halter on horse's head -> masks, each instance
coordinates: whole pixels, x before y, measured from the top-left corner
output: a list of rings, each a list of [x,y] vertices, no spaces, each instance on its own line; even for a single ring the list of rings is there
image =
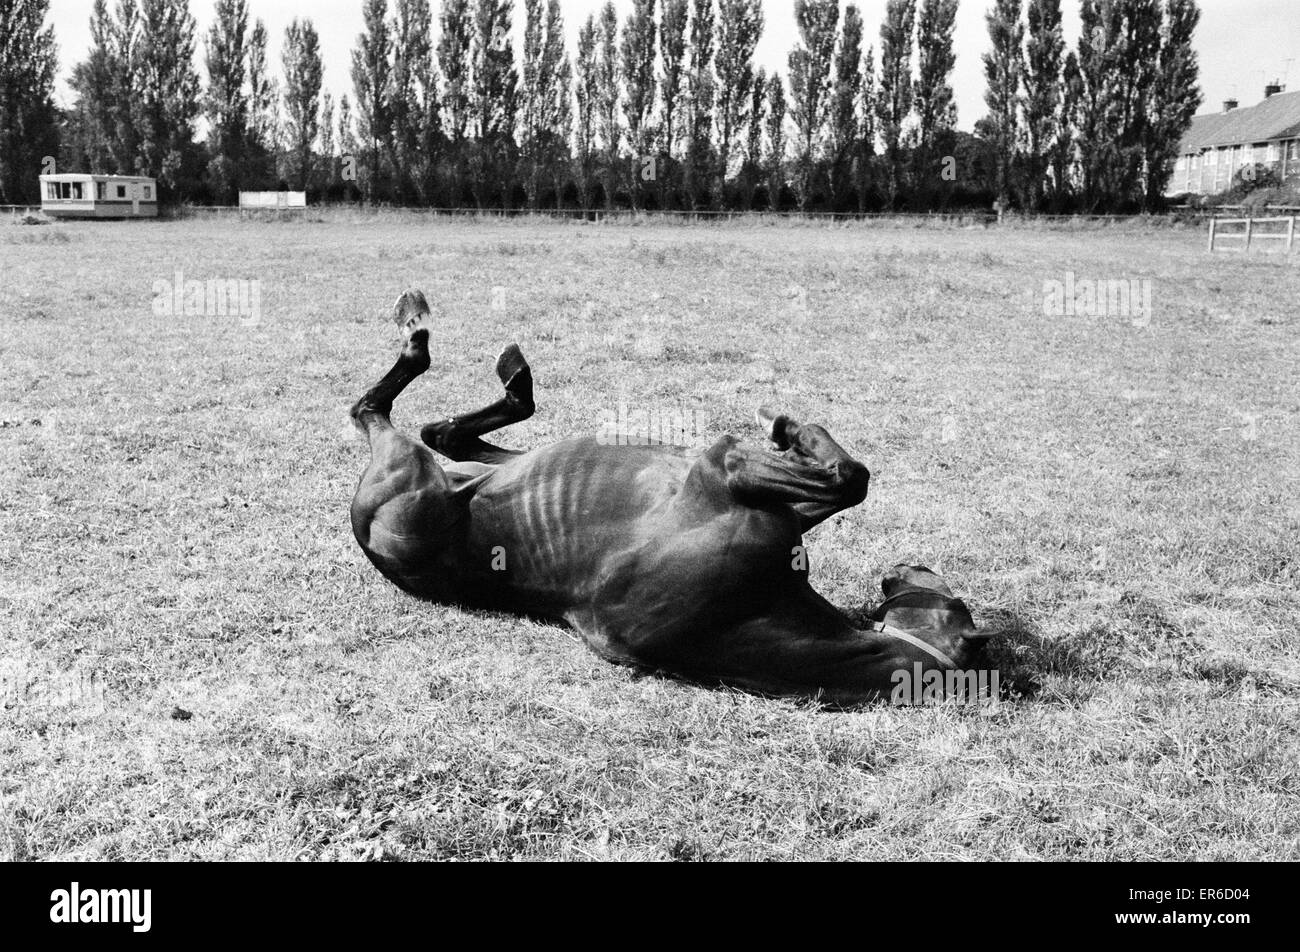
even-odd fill
[[[966,667],[989,637],[989,633],[978,631],[966,603],[955,596],[940,577],[926,567],[899,564],[887,572],[882,580],[882,590],[886,598],[865,614],[871,628],[917,647],[947,667],[956,669]]]

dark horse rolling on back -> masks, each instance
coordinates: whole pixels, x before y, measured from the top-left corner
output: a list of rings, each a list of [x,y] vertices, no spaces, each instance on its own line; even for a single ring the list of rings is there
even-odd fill
[[[395,367],[352,408],[353,419],[369,438],[372,456],[351,505],[351,524],[362,550],[385,577],[411,595],[443,603],[526,614],[571,624],[602,658],[771,695],[814,697],[845,706],[889,696],[894,671],[966,668],[982,643],[966,608],[936,576],[920,567],[897,566],[884,580],[885,600],[867,621],[856,624],[811,588],[799,553],[804,531],[865,499],[870,474],[823,430],[760,409],[759,418],[776,450],[747,448],[728,435],[698,456],[669,445],[616,446],[594,436],[573,437],[529,452],[506,451],[479,437],[533,415],[532,373],[516,345],[507,346],[496,364],[506,395],[483,410],[423,426],[419,442],[396,430],[390,420],[393,399],[429,366],[430,311],[422,293],[406,291],[395,308],[406,342]],[[440,466],[432,449],[453,462]]]

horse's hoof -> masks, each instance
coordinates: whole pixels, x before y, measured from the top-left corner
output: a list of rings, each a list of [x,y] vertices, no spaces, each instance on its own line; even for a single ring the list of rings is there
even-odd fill
[[[421,291],[413,289],[405,290],[394,304],[393,318],[403,337],[408,340],[432,314],[427,300]]]
[[[511,380],[521,371],[528,370],[529,366],[520,349],[516,343],[511,343],[505,347],[499,355],[496,362],[496,373],[503,384],[509,385]]]

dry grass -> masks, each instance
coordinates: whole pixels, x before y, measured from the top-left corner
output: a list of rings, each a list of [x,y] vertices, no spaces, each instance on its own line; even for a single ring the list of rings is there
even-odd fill
[[[0,228],[0,688],[0,854],[15,858],[1267,858],[1300,857],[1298,458],[1298,258],[1205,254],[1200,232],[1156,229],[948,229],[889,226],[466,223],[378,215],[296,222],[59,223],[45,229]],[[393,360],[387,305],[412,283],[447,311],[432,370],[398,403],[397,423],[409,426],[495,398],[491,361],[502,342],[518,339],[537,371],[540,414],[501,440],[524,447],[590,429],[617,403],[686,406],[753,440],[752,407],[768,399],[827,427],[873,469],[869,502],[810,535],[815,584],[838,604],[860,605],[894,561],[924,561],[942,572],[1000,637],[992,659],[1021,696],[991,708],[871,709],[844,714],[649,678],[601,663],[562,629],[414,603],[383,582],[355,548],[345,514],[366,451],[345,426],[345,409]],[[1078,276],[1153,280],[1150,326],[1115,317],[1045,317],[1043,281]],[[152,283],[188,277],[261,280],[263,321],[154,315]],[[492,287],[505,288],[505,310],[491,309]],[[81,700],[48,691],[80,683]]]

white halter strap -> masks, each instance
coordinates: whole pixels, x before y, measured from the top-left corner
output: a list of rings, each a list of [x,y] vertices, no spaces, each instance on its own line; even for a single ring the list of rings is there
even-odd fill
[[[872,622],[870,626],[873,630],[905,642],[925,652],[945,666],[954,669],[958,669],[958,665],[947,655],[930,644],[908,632],[881,622]]]

